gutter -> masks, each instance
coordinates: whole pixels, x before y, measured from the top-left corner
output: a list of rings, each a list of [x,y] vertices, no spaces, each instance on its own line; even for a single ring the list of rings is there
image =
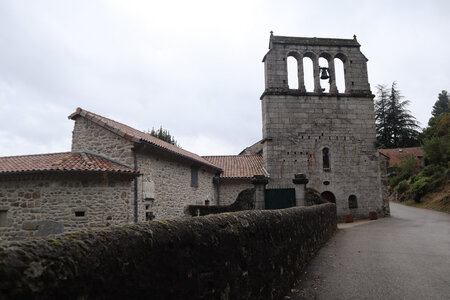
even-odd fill
[[[135,223],[139,222],[138,221],[138,177],[135,177],[134,182],[134,209]],[[137,154],[136,150],[133,151],[134,155],[134,168],[137,172],[138,170],[138,161]]]

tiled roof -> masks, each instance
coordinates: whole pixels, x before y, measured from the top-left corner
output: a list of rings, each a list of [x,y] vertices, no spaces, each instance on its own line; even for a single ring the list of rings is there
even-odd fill
[[[263,167],[263,163],[262,156],[258,155],[235,155],[231,156],[202,156],[211,163],[221,168],[223,171],[220,178],[251,178],[255,175],[264,175]]]
[[[30,173],[52,171],[71,171],[94,172],[102,172],[123,173],[133,175],[137,175],[140,173],[135,170],[107,159],[96,155],[85,153],[76,153],[67,152],[63,153],[59,153],[32,155],[0,157],[0,175],[16,173]]]
[[[422,148],[420,147],[411,147],[410,148],[406,148],[384,149],[379,149],[379,152],[383,154],[384,155],[389,157],[389,167],[392,167],[396,162],[399,166],[401,163],[402,158],[404,158],[408,156],[412,156],[416,158],[417,159],[424,156],[425,154]],[[419,163],[421,163],[420,160]]]
[[[124,138],[137,143],[144,142],[148,143],[160,149],[168,152],[188,159],[220,171],[220,169],[203,158],[198,155],[173,145],[143,132],[121,123],[90,112],[81,108],[77,108],[76,112],[70,115],[68,119],[74,119],[78,116],[81,116],[118,135]]]

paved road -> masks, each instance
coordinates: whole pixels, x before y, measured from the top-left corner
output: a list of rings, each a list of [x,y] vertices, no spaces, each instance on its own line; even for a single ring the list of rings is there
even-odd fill
[[[319,253],[305,270],[298,283],[285,298],[296,299],[450,299],[450,215],[391,203],[391,217],[368,222],[344,229],[340,229],[337,233]]]

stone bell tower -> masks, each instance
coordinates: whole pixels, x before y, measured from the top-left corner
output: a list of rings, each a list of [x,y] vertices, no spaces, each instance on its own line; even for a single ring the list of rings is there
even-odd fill
[[[336,203],[338,216],[350,214],[358,218],[367,217],[371,211],[375,211],[382,216],[384,212],[381,190],[379,160],[378,151],[375,144],[376,140],[373,97],[368,80],[367,59],[361,52],[356,36],[352,39],[313,38],[276,36],[271,33],[268,53],[264,56],[265,74],[265,90],[261,97],[263,120],[263,156],[264,166],[269,175],[268,191],[280,191],[294,188],[293,180],[295,174],[304,173],[309,180],[308,186],[318,190],[326,200]],[[292,89],[288,85],[287,57],[294,57],[297,62],[297,74],[289,74],[298,77],[298,88]],[[310,91],[305,90],[304,59],[312,60],[314,89]],[[341,60],[344,69],[345,89],[338,90],[336,83],[335,60]],[[326,93],[321,84],[321,77],[328,79],[329,88]],[[319,58],[325,59],[327,66],[319,66]]]

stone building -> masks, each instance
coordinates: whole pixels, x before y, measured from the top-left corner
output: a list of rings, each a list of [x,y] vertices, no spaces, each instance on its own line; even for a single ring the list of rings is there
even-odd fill
[[[351,214],[356,218],[364,218],[374,211],[380,216],[389,215],[389,204],[385,195],[385,176],[386,156],[380,157],[375,145],[375,127],[373,97],[368,80],[366,60],[356,39],[330,39],[275,36],[271,34],[268,52],[263,59],[265,70],[265,90],[261,97],[263,123],[262,140],[244,149],[239,155],[203,157],[175,146],[121,123],[79,108],[68,118],[74,121],[71,152],[0,158],[0,238],[23,237],[151,220],[184,216],[188,205],[230,205],[242,190],[255,187],[255,208],[262,209],[307,205],[304,195],[306,186],[314,188],[327,200],[336,203],[338,216]],[[312,62],[314,89],[305,89],[304,60]],[[287,60],[293,57],[297,64],[297,71],[289,76],[297,76],[297,87],[289,87]],[[341,91],[337,88],[335,61],[343,63],[345,86]]]
[[[131,168],[96,155],[85,153],[61,153],[5,157],[0,158],[0,239],[19,239],[27,237],[46,235],[112,225],[119,225],[133,222],[133,200],[134,190],[133,181],[140,175],[138,171]]]
[[[292,202],[283,205],[292,205],[296,203],[293,179],[297,173],[304,173],[309,181],[308,186],[320,191],[323,198],[336,203],[338,216],[350,214],[357,218],[367,217],[370,211],[375,211],[382,216],[388,213],[383,206],[379,156],[375,143],[376,139],[373,96],[368,80],[366,57],[360,52],[360,46],[355,37],[351,39],[308,38],[275,36],[271,33],[268,52],[263,59],[265,70],[265,90],[261,97],[263,122],[263,130],[262,149],[263,165],[269,176],[266,194],[266,203],[276,202],[279,197],[292,197]],[[297,65],[297,73],[288,75],[297,77],[298,85],[295,89],[288,85],[287,61],[289,57],[295,58]],[[312,61],[314,89],[310,91],[306,90],[304,76],[304,60]],[[335,60],[343,64],[344,71],[345,89],[339,91],[336,84]]]

